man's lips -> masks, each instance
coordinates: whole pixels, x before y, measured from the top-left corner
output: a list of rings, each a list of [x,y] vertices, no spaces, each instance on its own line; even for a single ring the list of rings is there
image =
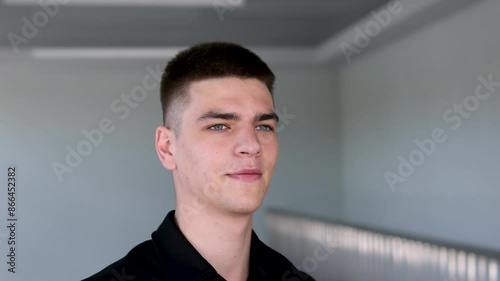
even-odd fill
[[[247,174],[262,174],[260,170],[261,169],[255,168],[252,168],[248,169],[243,169],[230,173],[230,175],[234,175]]]
[[[248,182],[255,181],[261,178],[262,174],[263,173],[259,170],[261,169],[244,169],[231,173],[227,174],[228,177],[238,180]]]

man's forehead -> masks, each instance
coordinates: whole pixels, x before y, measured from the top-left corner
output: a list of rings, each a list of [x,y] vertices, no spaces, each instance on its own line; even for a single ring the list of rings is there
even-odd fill
[[[261,107],[261,110],[272,110],[274,106],[272,95],[264,84],[258,80],[241,82],[243,81],[235,81],[235,79],[244,80],[239,78],[223,78],[226,79],[233,79],[231,80],[221,80],[222,78],[216,79],[209,79],[193,82],[188,89],[187,93],[194,108],[203,107],[213,107],[224,103],[226,106],[243,104]]]
[[[194,81],[189,84],[188,89],[188,93],[193,94],[201,92],[205,94],[217,94],[221,95],[225,94],[239,96],[236,94],[247,92],[252,92],[258,95],[262,95],[266,94],[271,98],[271,94],[268,89],[266,85],[261,81],[255,78],[224,77],[219,78],[211,78]],[[207,97],[204,94],[203,97]]]

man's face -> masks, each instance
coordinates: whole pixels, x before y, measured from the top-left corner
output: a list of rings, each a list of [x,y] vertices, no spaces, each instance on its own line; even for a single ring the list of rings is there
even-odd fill
[[[237,214],[245,214],[252,213],[260,207],[271,180],[278,155],[277,122],[271,94],[263,83],[255,79],[227,78],[207,79],[191,83],[189,88],[190,102],[182,114],[181,133],[172,141],[171,150],[175,164],[172,168],[178,201],[182,204],[187,204],[194,208]]]

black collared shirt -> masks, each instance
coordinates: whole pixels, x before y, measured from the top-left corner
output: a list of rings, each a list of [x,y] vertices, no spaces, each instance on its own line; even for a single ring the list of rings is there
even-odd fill
[[[110,265],[99,272],[83,281],[202,281],[221,281],[226,280],[217,273],[213,266],[200,255],[184,236],[174,221],[174,211],[170,211],[157,230],[152,233],[152,238],[134,247],[126,256]],[[260,241],[256,234],[252,231],[250,254],[250,264],[248,281],[304,281],[315,281],[312,277],[300,271],[282,255],[270,248]]]

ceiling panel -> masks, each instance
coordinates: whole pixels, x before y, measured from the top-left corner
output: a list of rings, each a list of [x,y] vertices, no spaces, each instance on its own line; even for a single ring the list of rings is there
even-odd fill
[[[23,47],[107,47],[111,46],[134,47],[159,47],[184,46],[207,40],[226,40],[254,46],[308,47],[317,45],[386,2],[385,0],[247,0],[244,8],[235,8],[224,12],[221,19],[215,7],[195,8],[139,7],[96,7],[60,6],[57,14],[49,18],[47,24],[39,29],[36,33]],[[0,7],[0,47],[10,47],[10,42],[7,35],[11,32],[21,36],[24,20],[33,21],[33,15],[44,10],[39,6],[8,6],[2,3]],[[228,3],[229,0],[219,0]]]

